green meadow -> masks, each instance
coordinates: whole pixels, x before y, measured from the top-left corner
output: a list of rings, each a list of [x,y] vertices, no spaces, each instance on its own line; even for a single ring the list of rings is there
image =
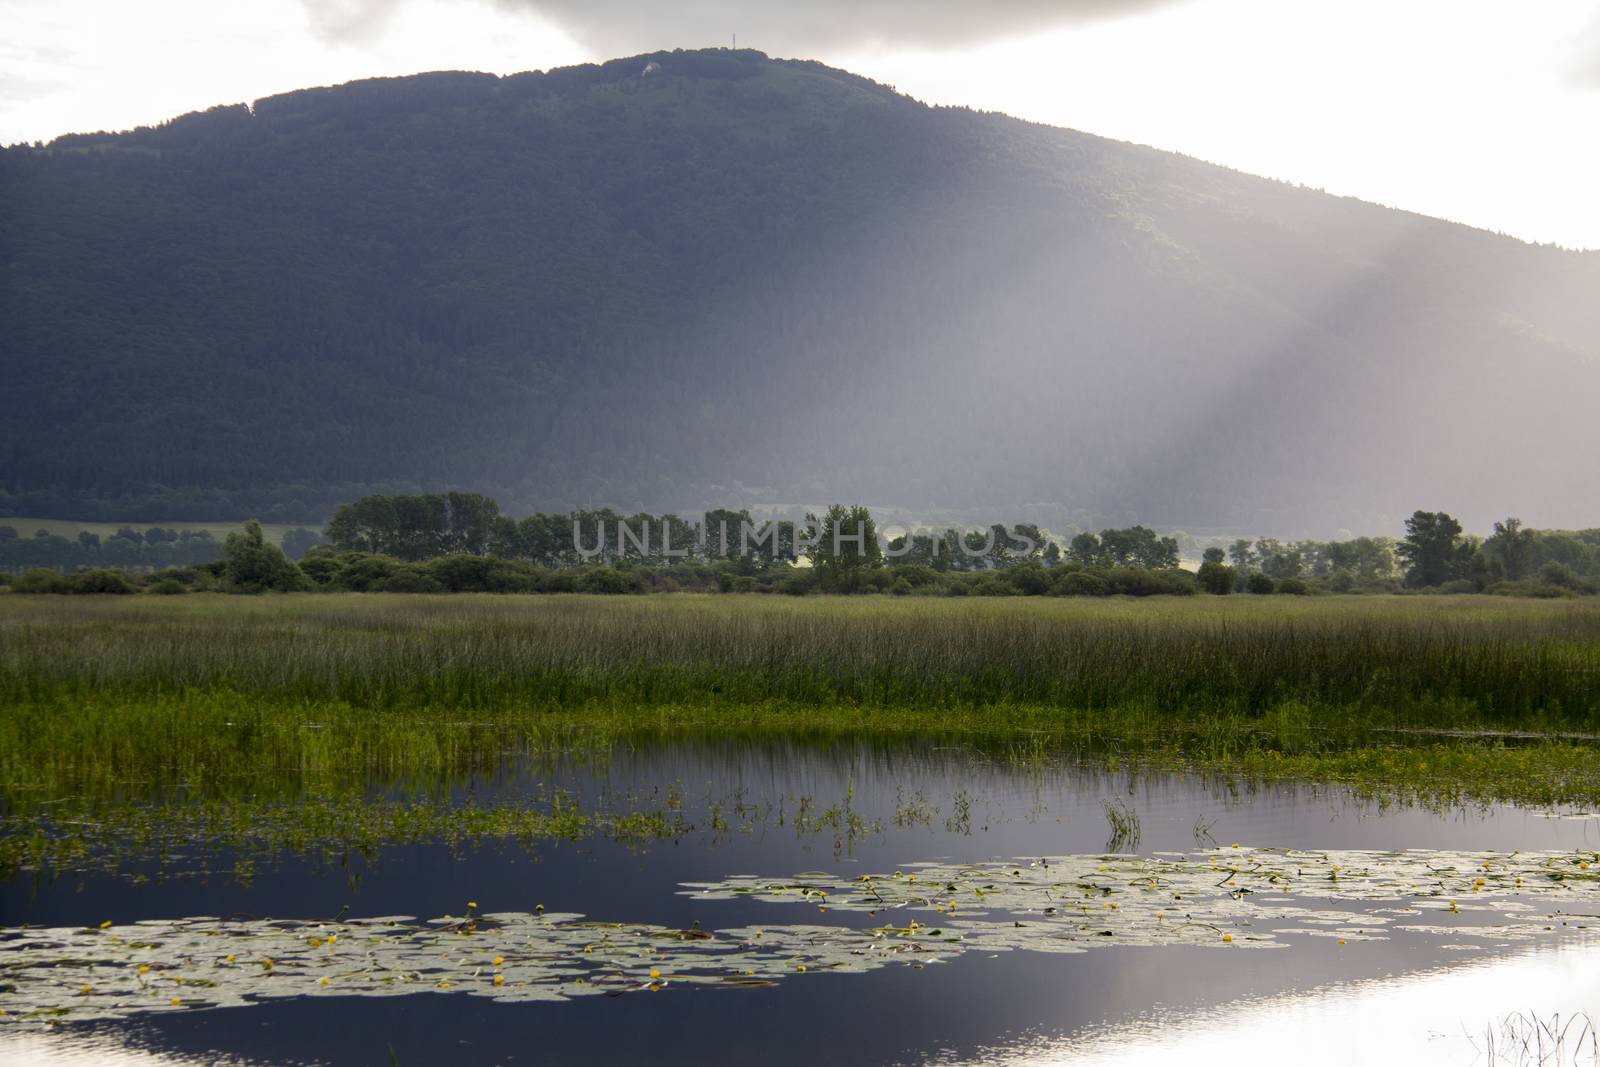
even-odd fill
[[[1478,597],[1152,598],[1137,600],[812,598],[324,595],[61,598],[0,596],[0,782],[14,814],[41,803],[323,797],[400,782],[426,783],[516,760],[663,737],[968,739],[1009,760],[1070,758],[1270,779],[1340,782],[1394,796],[1600,803],[1600,774],[1592,737],[1600,728],[1600,606],[1584,600],[1530,601]]]

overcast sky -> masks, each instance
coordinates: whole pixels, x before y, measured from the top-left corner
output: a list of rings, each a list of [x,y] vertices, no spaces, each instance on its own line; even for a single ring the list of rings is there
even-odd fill
[[[991,0],[981,3],[923,0],[698,0],[680,4],[594,0],[145,0],[0,0],[0,142],[48,140],[63,132],[127,128],[210,106],[363,77],[442,69],[517,72],[666,48],[737,43],[779,56],[805,56],[862,73],[929,102],[967,105],[1183,152],[1234,167],[1547,242],[1600,249],[1600,0]]]

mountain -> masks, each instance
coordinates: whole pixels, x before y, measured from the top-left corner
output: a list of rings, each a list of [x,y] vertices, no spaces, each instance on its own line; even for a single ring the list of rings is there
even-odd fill
[[[79,134],[0,152],[0,359],[7,415],[0,423],[0,510],[157,519],[245,513],[304,522],[368,488],[462,486],[495,493],[512,512],[607,504],[626,509],[856,501],[940,516],[959,510],[1069,522],[1279,532],[1386,531],[1417,507],[1450,509],[1476,527],[1509,513],[1541,526],[1593,525],[1600,481],[1600,255],[1546,247],[1243,174],[1168,153],[965,109],[931,108],[848,72],[747,51],[671,52],[512,77],[444,72],[290,93],[122,133]]]

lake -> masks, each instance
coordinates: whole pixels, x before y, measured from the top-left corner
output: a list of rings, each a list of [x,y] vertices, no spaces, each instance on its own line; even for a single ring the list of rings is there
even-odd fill
[[[1521,1062],[1508,1053],[1537,1025],[1548,1046],[1564,1035],[1568,1062],[1593,1062],[1595,1041],[1582,1016],[1600,1018],[1600,820],[1578,811],[1489,806],[1435,810],[1381,803],[1336,787],[1260,786],[1013,756],[960,744],[683,741],[620,743],[614,749],[450,782],[456,805],[567,803],[588,811],[662,811],[671,829],[652,838],[421,841],[326,857],[286,849],[247,858],[203,843],[125,859],[117,871],[24,871],[0,887],[0,963],[13,987],[0,993],[0,1057],[8,1063],[714,1063],[1005,1064],[1241,1061],[1462,1063]],[[406,789],[387,782],[374,792],[403,799]]]

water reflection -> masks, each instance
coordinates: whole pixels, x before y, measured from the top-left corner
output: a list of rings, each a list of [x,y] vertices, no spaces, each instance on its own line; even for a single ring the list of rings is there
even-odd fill
[[[288,850],[254,858],[244,879],[230,850],[188,845],[165,858],[131,855],[114,874],[88,868],[25,874],[0,886],[0,923],[65,926],[238,913],[300,919],[337,915],[456,915],[470,899],[487,912],[547,909],[682,928],[772,921],[769,904],[696,901],[677,887],[736,874],[820,871],[844,879],[925,859],[957,863],[1102,851],[1114,834],[1108,803],[1138,822],[1138,853],[1188,850],[1213,842],[1314,849],[1570,849],[1600,844],[1600,822],[1502,806],[1433,810],[1371,803],[1338,788],[1248,787],[1186,775],[1137,774],[1025,760],[982,746],[703,742],[619,747],[601,759],[515,766],[447,785],[450,798],[482,804],[543,800],[559,789],[588,811],[646,806],[675,813],[682,831],[658,842],[461,839],[346,851],[330,858]],[[1485,1025],[1513,1011],[1596,1014],[1597,946],[1571,938],[1519,953],[1458,953],[1442,937],[1421,935],[1336,949],[1324,940],[1272,952],[1239,953],[1184,946],[1116,948],[1078,956],[974,953],[941,966],[783,982],[780,988],[734,992],[702,989],[558,1004],[506,1004],[449,996],[308,998],[100,1025],[65,1025],[59,1034],[22,1037],[0,1033],[0,1060],[9,1063],[390,1063],[479,1063],[643,1061],[659,1064],[1190,1062],[1293,1057],[1298,1063],[1471,1062]]]
[[[1329,989],[1227,1003],[1199,1011],[1151,1011],[1120,1025],[1089,1028],[1066,1039],[1023,1042],[1016,1047],[989,1049],[963,1062],[988,1067],[1038,1067],[1069,1063],[1077,1067],[1115,1067],[1126,1064],[1181,1063],[1198,1067],[1290,1059],[1298,1066],[1398,1063],[1419,1067],[1434,1064],[1462,1067],[1472,1064],[1593,1064],[1598,1062],[1595,1023],[1600,1021],[1600,940],[1591,939],[1423,973],[1335,985]]]

